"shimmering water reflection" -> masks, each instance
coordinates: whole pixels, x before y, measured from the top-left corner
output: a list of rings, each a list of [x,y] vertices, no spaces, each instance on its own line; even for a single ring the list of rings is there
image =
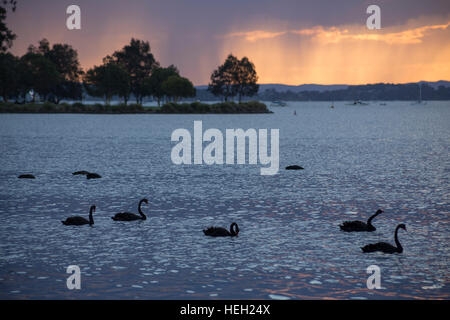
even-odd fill
[[[301,299],[305,298],[368,299],[449,298],[449,250],[450,107],[447,102],[430,102],[425,106],[394,102],[382,106],[348,106],[336,102],[333,110],[325,103],[292,103],[267,115],[0,115],[0,261],[0,298],[13,299],[31,298],[218,299]],[[171,132],[177,128],[193,129],[193,120],[202,120],[204,128],[280,128],[280,166],[298,164],[306,168],[302,171],[281,171],[277,176],[260,176],[259,166],[175,166],[170,162]],[[402,255],[363,254],[359,248],[368,243],[380,241],[393,242],[393,231],[397,223],[406,223],[409,232],[400,232],[400,239],[405,249]],[[377,231],[370,234],[352,234],[340,232],[338,226],[343,220],[365,219],[380,207],[386,212],[375,220]],[[145,196],[150,200],[147,222],[113,222],[110,217],[121,211],[137,212],[137,202]],[[241,232],[237,239],[215,239],[204,237],[202,228],[212,225],[229,226],[232,221],[238,222]],[[97,205],[94,227],[64,227],[60,221],[71,215],[87,216],[90,204]],[[82,290],[70,292],[66,287],[66,267],[77,264],[82,269]],[[382,269],[382,290],[368,290],[366,268],[374,263]],[[88,170],[102,174],[102,179],[89,181],[70,172]],[[18,180],[20,173],[33,173],[37,180]]]

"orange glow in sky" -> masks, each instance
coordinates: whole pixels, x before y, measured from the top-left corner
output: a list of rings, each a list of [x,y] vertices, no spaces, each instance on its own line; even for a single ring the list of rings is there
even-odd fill
[[[224,36],[222,53],[224,57],[230,52],[239,57],[244,55],[249,57],[256,65],[261,83],[280,83],[296,85],[306,83],[331,84],[358,84],[384,82],[402,83],[424,80],[433,81],[450,79],[450,20],[437,23],[422,21],[410,21],[408,25],[378,30],[369,30],[363,26],[339,26],[327,28],[320,26],[297,30],[263,30],[233,31]]]
[[[90,7],[98,4],[90,1],[83,5],[84,17],[82,31],[74,32],[65,29],[65,20],[54,17],[65,17],[65,6],[63,2],[55,2],[43,11],[35,12],[31,3],[19,2],[22,6],[11,17],[9,24],[18,36],[11,51],[18,55],[22,55],[30,44],[36,45],[40,39],[46,38],[52,43],[68,43],[78,51],[81,64],[85,70],[101,63],[103,58],[129,43],[132,36],[150,42],[152,53],[162,66],[176,65],[183,76],[188,77],[196,85],[208,84],[212,72],[231,53],[240,58],[246,56],[255,64],[260,83],[280,83],[294,85],[309,83],[324,84],[362,84],[383,82],[398,83],[424,81],[450,80],[450,14],[425,15],[403,20],[397,24],[383,25],[383,17],[380,30],[369,30],[365,24],[365,8],[354,9],[362,18],[360,24],[346,24],[342,22],[328,25],[313,22],[318,20],[294,19],[290,21],[273,18],[269,15],[242,19],[223,19],[221,24],[215,22],[218,18],[205,9],[189,10],[189,6],[185,8],[186,14],[168,20],[157,10],[145,10],[143,6],[147,5],[154,9],[148,2],[133,1],[134,7],[118,1],[107,13]],[[386,2],[386,8],[391,8],[391,2]],[[224,3],[222,10],[228,10]],[[171,16],[174,11],[168,10]],[[126,15],[118,14],[127,11]]]

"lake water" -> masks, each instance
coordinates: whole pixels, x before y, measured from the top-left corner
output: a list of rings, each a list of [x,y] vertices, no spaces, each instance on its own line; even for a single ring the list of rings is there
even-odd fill
[[[385,105],[352,106],[337,102],[332,110],[327,103],[290,103],[284,108],[272,108],[275,114],[249,115],[38,115],[1,114],[0,122],[0,299],[42,298],[47,299],[283,299],[326,298],[349,299],[381,299],[449,298],[450,182],[450,102],[429,102],[425,105],[413,105],[408,102],[389,102]],[[171,134],[174,129],[185,128],[193,132],[193,120],[203,120],[203,129],[262,128],[280,129],[280,173],[273,176],[260,176],[260,165],[202,165],[178,166],[171,163]],[[398,233],[405,251],[401,254],[363,254],[360,247],[366,244],[381,241],[393,242],[393,232],[398,223],[405,223],[409,231]],[[365,220],[380,207],[385,211],[373,221],[378,230],[372,233],[343,233],[338,226],[344,220]],[[146,196],[150,201],[149,206],[142,206],[149,219],[142,222],[113,222],[110,217],[121,211],[137,212],[137,202]],[[228,227],[233,220],[239,224],[241,234],[235,238],[211,238],[203,235],[202,229],[211,225]],[[97,206],[94,226],[70,227],[62,225],[60,221],[75,214],[87,217],[91,203]],[[372,264],[381,268],[381,290],[370,290],[366,288],[367,268]],[[81,270],[81,290],[68,290],[66,267],[77,264]],[[101,173],[102,179],[88,180],[83,176],[71,176],[77,169]],[[287,171],[281,168],[294,164],[304,166],[304,171]],[[16,179],[21,173],[33,173],[37,180]]]

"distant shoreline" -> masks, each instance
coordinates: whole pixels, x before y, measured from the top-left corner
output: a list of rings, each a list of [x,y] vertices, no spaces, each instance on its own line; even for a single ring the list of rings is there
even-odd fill
[[[256,101],[250,101],[241,103],[227,102],[208,104],[199,102],[187,103],[167,103],[160,107],[146,107],[136,104],[105,105],[101,103],[90,105],[79,103],[68,104],[68,103],[55,104],[51,103],[29,103],[25,104],[5,103],[0,103],[0,113],[25,114],[109,114],[113,115],[118,114],[268,114],[273,112],[268,109],[266,104]]]

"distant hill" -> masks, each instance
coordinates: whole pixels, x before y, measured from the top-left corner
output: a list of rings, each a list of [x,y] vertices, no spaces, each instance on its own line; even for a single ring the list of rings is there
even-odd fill
[[[431,87],[435,89],[438,89],[440,85],[441,86],[446,87],[450,87],[450,81],[447,81],[442,80],[434,82],[420,81],[421,82],[419,83],[426,84]],[[411,84],[418,84],[416,83],[408,83]]]
[[[296,93],[306,91],[316,91],[320,92],[337,90],[344,89],[348,88],[348,85],[327,85],[309,84],[305,84],[296,86],[292,85],[274,84],[261,84],[260,87],[260,92],[263,92],[267,90],[273,90],[281,92],[284,91],[291,91]]]
[[[329,85],[305,84],[296,86],[279,84],[260,84],[258,95],[247,99],[251,99],[267,101],[277,100],[288,101],[341,101],[364,100],[400,100],[411,101],[419,99],[419,84],[421,84],[422,100],[450,100],[450,81],[441,80],[434,82],[422,81],[415,83],[397,84],[383,83],[360,85]],[[220,100],[220,98],[214,96],[207,90],[207,86],[198,86],[196,99],[204,101],[211,101]]]
[[[280,92],[287,91],[296,92],[294,93],[305,91],[320,91],[318,92],[337,90],[342,89],[346,89],[349,85],[325,85],[311,84],[295,85],[273,84],[260,84],[259,92],[263,92],[267,90],[274,90]],[[209,86],[204,85],[200,86],[195,87],[200,90],[206,90]]]
[[[295,85],[275,84],[260,84],[259,92],[261,93],[267,90],[274,90],[280,92],[290,91],[295,93],[299,92],[308,91],[319,91],[317,92],[332,91],[345,89],[353,85],[339,84],[330,85],[310,84]],[[438,89],[439,86],[450,87],[450,81],[441,80],[434,82],[422,81],[414,83],[405,83],[408,84],[417,84],[419,83],[426,84],[435,89]],[[206,85],[195,86],[198,90],[205,90],[209,87]]]

